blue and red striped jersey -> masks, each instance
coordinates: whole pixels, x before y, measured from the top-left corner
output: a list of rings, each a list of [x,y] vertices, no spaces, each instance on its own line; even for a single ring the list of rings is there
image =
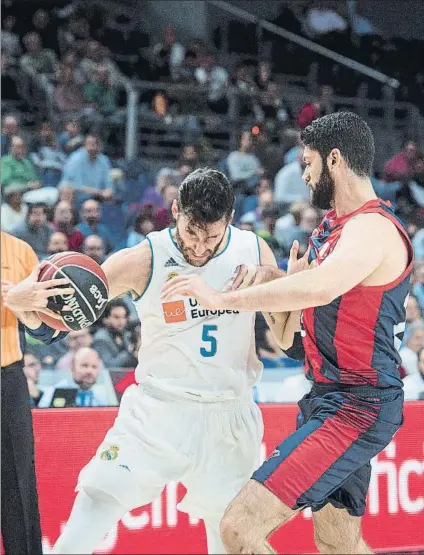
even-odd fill
[[[352,217],[362,213],[378,213],[390,219],[402,235],[409,250],[409,264],[402,274],[393,282],[382,286],[367,286],[359,285],[334,300],[328,305],[305,309],[302,313],[302,332],[305,355],[306,376],[310,380],[321,383],[333,383],[343,385],[371,385],[379,387],[402,386],[402,381],[398,368],[401,361],[398,353],[405,328],[405,314],[410,284],[410,277],[413,260],[413,249],[404,226],[394,213],[389,202],[378,199],[367,202],[359,209],[345,216],[337,218],[334,210],[329,212],[310,238],[310,261],[319,264],[334,250],[346,222]]]

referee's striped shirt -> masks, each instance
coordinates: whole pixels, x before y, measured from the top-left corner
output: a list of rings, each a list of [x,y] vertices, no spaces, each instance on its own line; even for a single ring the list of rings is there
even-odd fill
[[[23,241],[2,231],[1,232],[1,279],[11,281],[14,285],[27,277],[38,263],[37,256],[31,247]],[[24,336],[23,327],[12,312],[3,306],[3,299],[1,302],[1,367],[5,367],[23,359],[23,348]]]

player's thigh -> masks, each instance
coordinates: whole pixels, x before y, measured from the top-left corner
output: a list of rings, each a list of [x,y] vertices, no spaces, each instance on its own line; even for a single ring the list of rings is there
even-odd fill
[[[182,480],[188,492],[178,508],[198,517],[222,516],[228,505],[247,483],[260,463],[261,443],[263,435],[263,424],[262,417],[259,407],[252,401],[234,409],[204,415],[204,431],[201,440],[194,448],[195,453],[193,470]]]
[[[77,490],[81,488],[97,489],[117,499],[123,506],[130,509],[149,503],[158,497],[167,483],[179,480],[189,465],[189,459],[175,447],[173,441],[178,436],[178,432],[173,433],[173,426],[179,429],[174,414],[167,415],[166,407],[154,402],[146,402],[133,390],[124,396],[117,418],[92,459],[79,475]],[[163,422],[168,418],[169,422],[167,428]],[[137,403],[136,410],[133,403]],[[158,421],[159,415],[162,420]]]
[[[351,552],[350,547],[354,548],[361,541],[361,516],[353,516],[345,509],[341,508],[337,508],[330,504],[328,504],[318,511],[313,513],[314,533],[314,537],[317,548],[321,551],[326,551],[326,547],[337,548],[346,553]]]

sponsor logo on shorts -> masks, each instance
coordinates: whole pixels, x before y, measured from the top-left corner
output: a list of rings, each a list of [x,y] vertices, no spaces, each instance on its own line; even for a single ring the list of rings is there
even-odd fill
[[[115,460],[118,456],[120,447],[116,445],[109,445],[111,446],[100,454],[100,458],[105,461]]]
[[[187,319],[184,302],[182,299],[178,301],[168,302],[162,304],[163,312],[166,323],[173,323],[186,321]]]

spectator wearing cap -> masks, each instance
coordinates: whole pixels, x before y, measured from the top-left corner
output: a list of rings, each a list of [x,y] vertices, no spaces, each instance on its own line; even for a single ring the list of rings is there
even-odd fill
[[[38,203],[40,204],[29,204],[25,221],[14,229],[12,233],[13,235],[29,244],[33,248],[39,259],[45,259],[48,255],[47,248],[49,243],[50,237],[54,232],[47,222],[46,208],[44,204]]]
[[[100,152],[101,145],[99,137],[95,135],[88,135],[85,140],[84,146],[70,155],[64,167],[62,182],[72,186],[80,195],[80,201],[90,196],[103,201],[112,199],[114,195],[113,188],[113,183],[110,174],[111,164],[109,158]]]
[[[21,137],[13,136],[11,143],[11,147],[10,154],[1,158],[1,174],[2,190],[6,191],[8,186],[12,184],[20,184],[25,185],[27,189],[36,189],[42,186],[41,185],[39,177],[32,162],[26,155],[26,150],[24,141]]]
[[[63,201],[59,201],[54,210],[54,215],[52,225],[52,227],[55,231],[63,233],[67,238],[69,249],[73,251],[80,251],[84,240],[84,236],[82,232],[75,227],[74,222],[75,217],[73,208],[69,202]]]
[[[102,238],[105,243],[107,252],[109,252],[112,248],[112,241],[108,227],[101,222],[101,211],[100,204],[96,201],[91,199],[84,202],[81,208],[80,217],[81,215],[81,222],[75,227],[86,237],[92,235],[96,235]]]
[[[19,184],[11,183],[4,194],[4,201],[1,206],[1,230],[11,233],[17,226],[22,225],[25,220],[28,209],[27,205],[22,200],[22,192],[26,190],[26,186]]]

